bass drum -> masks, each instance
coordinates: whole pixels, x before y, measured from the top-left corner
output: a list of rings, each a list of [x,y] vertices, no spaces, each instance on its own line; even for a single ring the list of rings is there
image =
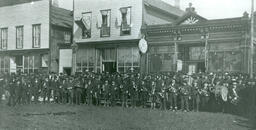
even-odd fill
[[[226,102],[228,99],[228,88],[226,87],[222,87],[221,90],[221,94],[222,100]]]

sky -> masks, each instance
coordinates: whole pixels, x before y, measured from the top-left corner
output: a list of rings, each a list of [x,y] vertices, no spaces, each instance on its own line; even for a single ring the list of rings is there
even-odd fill
[[[199,15],[208,19],[219,19],[224,18],[239,17],[243,16],[243,14],[246,10],[249,14],[251,11],[251,0],[180,0],[181,2],[181,9],[184,10],[188,7],[189,3],[192,3],[196,10],[196,11]],[[59,6],[65,8],[70,9],[71,11],[72,7],[73,0],[58,0],[59,2]],[[162,0],[172,5],[174,5],[174,0]]]

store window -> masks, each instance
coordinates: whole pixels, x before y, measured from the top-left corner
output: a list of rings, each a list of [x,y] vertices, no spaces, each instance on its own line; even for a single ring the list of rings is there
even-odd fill
[[[189,50],[189,59],[192,60],[204,60],[205,58],[205,47],[203,46],[199,47],[190,47]]]
[[[87,48],[85,49],[79,49],[78,53],[77,51],[76,70],[77,72],[81,72],[92,71],[90,72],[94,71],[95,65],[95,49],[91,48]]]
[[[150,48],[150,55],[149,59],[150,65],[150,72],[170,71],[175,71],[176,66],[175,61],[175,47],[173,46],[155,46]]]
[[[238,49],[239,47],[239,43],[221,43],[223,44],[217,43],[219,44],[210,44],[210,51],[208,55],[209,55],[209,67],[208,65],[209,71],[242,71],[242,64],[244,60],[243,57],[243,53]]]
[[[34,56],[24,56],[24,73],[33,73],[35,69],[35,64],[34,60],[35,60]]]
[[[118,49],[118,72],[122,72],[120,73],[127,72],[139,72],[140,66],[139,61],[140,63],[140,56],[139,51],[137,47],[121,47],[119,48]]]
[[[1,73],[8,72],[6,73],[10,72],[10,62],[8,57],[0,57],[0,73]]]
[[[48,67],[49,61],[49,55],[48,54],[44,54],[42,55],[41,56],[41,67]]]

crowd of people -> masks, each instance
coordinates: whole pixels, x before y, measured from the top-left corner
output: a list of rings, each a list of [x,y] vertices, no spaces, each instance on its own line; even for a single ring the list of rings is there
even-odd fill
[[[48,103],[71,104],[83,104],[109,107],[111,106],[134,107],[138,107],[176,111],[180,110],[185,112],[192,111],[205,111],[228,112],[235,111],[236,106],[241,98],[243,94],[248,95],[247,92],[255,92],[256,78],[251,80],[247,74],[235,73],[198,73],[190,75],[178,72],[154,73],[149,74],[131,73],[115,73],[111,74],[107,73],[99,73],[85,72],[69,76],[65,74],[56,74],[52,73],[48,74],[5,74],[1,76],[0,87],[1,103],[5,103],[10,106],[35,103]]]

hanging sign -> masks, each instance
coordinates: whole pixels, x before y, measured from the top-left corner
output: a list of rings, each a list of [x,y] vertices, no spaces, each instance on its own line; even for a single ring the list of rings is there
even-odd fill
[[[146,53],[148,49],[148,45],[147,41],[143,38],[139,41],[139,49],[144,55]]]

